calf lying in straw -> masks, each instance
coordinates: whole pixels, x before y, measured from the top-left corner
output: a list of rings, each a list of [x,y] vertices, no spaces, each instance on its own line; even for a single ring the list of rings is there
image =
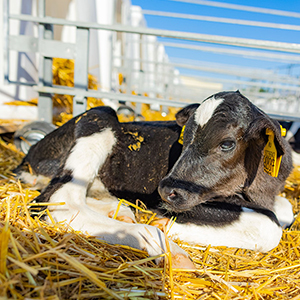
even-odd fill
[[[83,231],[112,243],[122,244],[146,250],[152,256],[166,252],[166,241],[163,232],[154,226],[134,224],[135,218],[129,208],[122,207],[118,215],[129,218],[133,223],[125,223],[108,217],[115,212],[118,202],[117,198],[123,198],[133,202],[137,199],[142,200],[148,207],[160,212],[165,218],[161,221],[167,223],[171,216],[176,216],[178,221],[170,228],[170,233],[187,242],[254,249],[267,252],[279,243],[282,232],[281,226],[291,223],[293,219],[291,206],[286,199],[277,196],[292,168],[291,152],[288,144],[282,136],[279,124],[271,119],[238,92],[223,92],[208,98],[202,103],[188,106],[177,113],[175,122],[143,122],[119,123],[115,112],[110,107],[98,107],[74,118],[48,135],[31,149],[15,172],[25,182],[42,181],[47,178],[52,180],[35,200],[39,202],[65,202],[64,206],[48,206],[54,219],[58,221],[66,220],[74,229]],[[170,242],[171,252],[179,262],[177,266],[191,266],[186,254],[175,244]]]

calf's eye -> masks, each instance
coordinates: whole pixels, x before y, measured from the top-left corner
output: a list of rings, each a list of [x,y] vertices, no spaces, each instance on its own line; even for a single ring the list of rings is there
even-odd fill
[[[223,141],[220,145],[221,150],[224,151],[224,152],[233,150],[235,148],[236,144],[234,141],[226,140],[228,141]]]

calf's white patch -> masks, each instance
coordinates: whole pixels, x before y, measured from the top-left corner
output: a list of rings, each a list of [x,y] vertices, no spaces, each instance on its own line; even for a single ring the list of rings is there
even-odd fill
[[[86,204],[86,198],[88,185],[93,182],[98,173],[99,169],[104,163],[106,159],[111,152],[116,142],[116,139],[111,129],[108,128],[99,133],[95,133],[89,136],[80,138],[78,139],[67,160],[64,168],[72,171],[72,180],[69,182],[61,186],[51,197],[50,202],[66,202],[69,209],[72,207],[74,209],[79,208],[84,204]]]
[[[274,209],[273,210],[281,226],[284,228],[291,225],[294,220],[293,208],[290,202],[285,198],[280,196],[276,196],[275,199],[274,205]]]
[[[42,189],[46,187],[49,184],[50,180],[51,179],[42,175],[33,175],[27,172],[22,171],[18,178],[25,183],[31,184],[35,189]]]
[[[264,215],[244,207],[239,219],[231,224],[220,227],[207,226],[203,225],[202,226],[191,224],[182,224],[174,223],[169,232],[170,236],[179,238],[185,242],[193,244],[234,247],[254,250],[264,252],[270,251],[272,249],[277,246],[280,241],[282,233],[281,227]]]
[[[195,113],[195,122],[202,127],[207,123],[212,116],[215,110],[215,109],[225,100],[221,98],[215,99],[215,97],[211,97],[204,101],[197,109]]]
[[[78,139],[67,160],[65,166],[66,169],[73,171],[72,175],[75,181],[77,180],[81,182],[87,181],[91,182],[97,174],[99,170],[99,167],[103,165],[105,161],[108,156],[112,151],[112,149],[116,142],[116,138],[114,134],[110,128],[107,128],[99,133],[95,133],[91,135],[86,137],[82,137]]]

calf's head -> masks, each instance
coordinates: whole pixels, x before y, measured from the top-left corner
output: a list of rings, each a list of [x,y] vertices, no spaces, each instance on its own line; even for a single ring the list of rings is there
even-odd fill
[[[277,121],[272,120],[245,97],[238,92],[224,92],[216,94],[203,101],[201,105],[197,104],[191,105],[178,112],[176,116],[177,123],[181,126],[185,125],[182,154],[169,173],[160,183],[158,189],[167,209],[176,212],[191,210],[196,205],[210,201],[230,201],[237,198],[255,203],[268,209],[272,209],[275,195],[282,189],[284,182],[292,168],[290,149],[288,144],[281,135],[281,130]],[[276,147],[278,156],[282,156],[281,166],[277,177],[273,177],[264,172],[263,157],[264,149],[268,141],[266,133],[267,127],[274,133],[274,143]]]

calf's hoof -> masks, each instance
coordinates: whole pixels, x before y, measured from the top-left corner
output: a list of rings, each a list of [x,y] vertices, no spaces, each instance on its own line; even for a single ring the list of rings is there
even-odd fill
[[[189,257],[181,253],[180,253],[173,255],[173,254],[171,255],[172,259],[172,268],[179,269],[196,269],[195,265],[194,264]]]
[[[116,220],[128,223],[135,223],[135,221],[131,218],[128,216],[123,215],[125,216],[120,215],[122,216],[118,216],[117,215]],[[108,213],[108,217],[111,218],[113,218],[115,214],[115,211],[112,211]]]
[[[164,232],[166,227],[168,224],[170,220],[169,218],[161,218],[159,219],[153,220],[153,221],[149,223],[151,224],[149,225],[154,226],[158,228]]]
[[[172,268],[177,269],[196,269],[195,265],[194,264],[191,260],[188,254],[174,242],[173,241],[169,241],[170,248],[171,254],[172,264]]]

